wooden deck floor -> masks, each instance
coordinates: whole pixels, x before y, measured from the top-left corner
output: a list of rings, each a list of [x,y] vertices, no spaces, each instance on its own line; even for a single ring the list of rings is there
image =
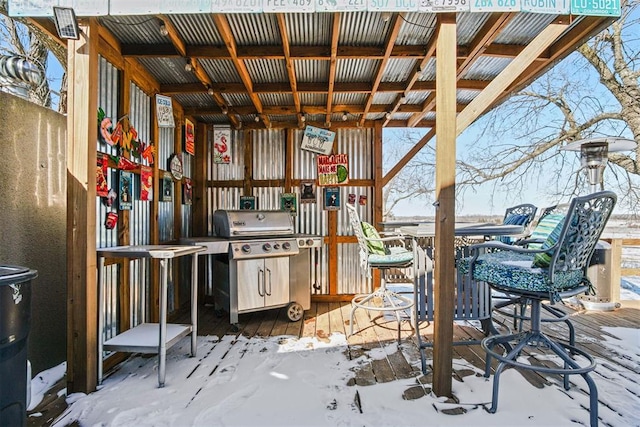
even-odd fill
[[[313,303],[311,308],[299,322],[289,322],[284,308],[239,315],[239,331],[228,324],[228,316],[218,316],[210,306],[200,307],[199,313],[198,334],[204,336],[211,335],[222,336],[227,334],[263,337],[285,335],[326,339],[333,333],[349,334],[349,315],[351,307],[349,303]],[[604,345],[605,336],[611,334],[602,328],[611,327],[640,328],[640,309],[624,307],[613,312],[577,312],[567,308],[571,315],[571,319],[576,328],[576,341],[600,361],[595,374],[608,377],[613,373],[631,378],[640,373],[637,361],[640,357],[640,347],[634,357],[621,358]],[[402,349],[382,359],[373,359],[356,373],[352,381],[362,386],[415,377],[419,385],[406,391],[405,399],[417,399],[429,393],[430,375],[424,376],[412,361],[419,360],[419,353],[410,323],[405,321],[402,325]],[[354,328],[357,332],[348,339],[348,357],[357,358],[365,352],[385,346],[397,340],[397,324],[393,318],[382,317],[379,313],[357,310]],[[28,426],[50,426],[67,406],[63,397],[57,396],[65,385],[62,381],[52,389],[42,402],[32,413],[38,413],[42,416],[28,418]],[[454,346],[454,358],[464,359],[478,368],[484,368],[484,352],[478,344]],[[456,322],[454,333],[456,340],[481,339],[483,335],[473,322]],[[523,376],[534,386],[539,387],[550,383],[548,378],[533,372],[524,372]],[[600,393],[600,404],[614,411],[622,404],[615,397]],[[548,324],[544,327],[550,336],[566,337],[566,328],[560,324]],[[421,327],[422,336],[428,340],[432,339],[433,326],[425,322]],[[475,372],[454,369],[454,375],[460,379]],[[630,399],[640,399],[637,389],[627,389]],[[510,324],[511,320],[496,315],[497,322]],[[175,321],[187,321],[189,313],[185,313]],[[550,363],[537,360],[529,359],[536,363]],[[578,384],[586,390],[584,382]]]

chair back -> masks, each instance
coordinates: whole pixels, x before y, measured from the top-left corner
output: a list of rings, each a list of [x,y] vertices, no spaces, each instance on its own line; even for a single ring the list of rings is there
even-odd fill
[[[357,239],[359,247],[359,254],[361,265],[365,271],[368,267],[368,261],[369,249],[367,244],[359,215],[357,210],[355,204],[346,203],[347,210],[351,227]]]
[[[526,228],[530,225],[535,217],[537,211],[537,207],[531,204],[522,204],[520,205],[514,206],[506,209],[505,214],[503,219],[503,223],[509,223],[510,218],[516,215],[527,217],[519,221],[517,225],[522,225]]]
[[[591,258],[595,250],[596,245],[614,208],[617,199],[616,194],[608,190],[574,198],[570,204],[549,265],[549,279],[553,282],[555,273],[581,270],[585,276]]]

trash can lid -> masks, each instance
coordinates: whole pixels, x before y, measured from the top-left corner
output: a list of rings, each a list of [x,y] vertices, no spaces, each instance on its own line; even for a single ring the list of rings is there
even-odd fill
[[[37,271],[24,267],[18,266],[4,265],[0,265],[0,285],[6,285],[25,282],[37,276]]]

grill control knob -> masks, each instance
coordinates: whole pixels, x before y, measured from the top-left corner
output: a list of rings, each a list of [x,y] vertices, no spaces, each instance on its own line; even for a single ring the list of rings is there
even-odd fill
[[[305,243],[305,241],[301,239],[298,241],[298,245],[301,247],[304,247]]]
[[[262,247],[265,252],[270,252],[272,248],[270,244],[268,243],[264,243]]]
[[[273,248],[276,250],[280,249],[280,244],[278,243],[274,243]]]
[[[247,254],[251,252],[251,246],[248,244],[243,244],[241,248],[242,252]]]
[[[282,245],[283,249],[285,250],[289,250],[291,248],[291,244],[288,242],[284,242]]]
[[[307,245],[311,247],[312,245],[313,247],[314,241],[311,239],[307,239],[306,242]]]

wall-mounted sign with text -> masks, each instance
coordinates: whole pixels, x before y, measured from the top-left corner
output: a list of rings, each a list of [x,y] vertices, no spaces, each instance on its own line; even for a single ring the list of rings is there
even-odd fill
[[[319,155],[317,158],[318,185],[322,186],[333,185],[344,185],[348,184],[349,178],[349,173],[348,154],[335,154],[333,155]]]
[[[174,117],[173,113],[172,100],[170,97],[158,94],[156,94],[156,112],[158,127],[175,127]]]
[[[335,137],[335,132],[320,128],[308,125],[305,130],[301,145],[302,149],[316,153],[328,155],[332,150]]]

